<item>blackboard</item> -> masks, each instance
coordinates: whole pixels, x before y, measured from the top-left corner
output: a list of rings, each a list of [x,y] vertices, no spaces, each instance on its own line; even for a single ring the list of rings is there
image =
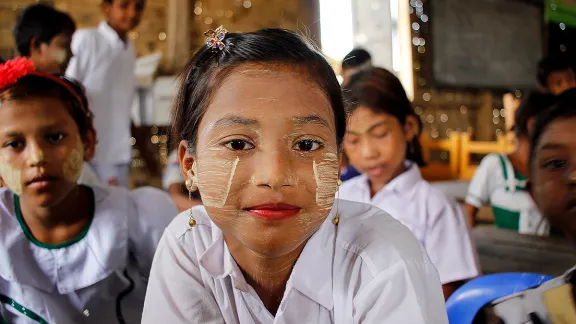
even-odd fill
[[[518,0],[430,0],[430,22],[432,34],[432,77],[437,87],[491,89],[524,89],[536,86],[536,67],[538,60],[542,57],[543,41],[543,6],[536,1]]]

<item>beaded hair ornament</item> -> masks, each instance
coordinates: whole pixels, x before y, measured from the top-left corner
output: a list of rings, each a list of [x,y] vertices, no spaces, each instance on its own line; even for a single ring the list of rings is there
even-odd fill
[[[214,50],[223,50],[226,46],[223,42],[223,41],[225,37],[228,32],[223,26],[220,26],[214,30],[210,29],[203,34],[208,37],[207,38],[206,45]]]
[[[91,117],[92,114],[85,105],[81,96],[68,82],[74,83],[77,87],[83,88],[80,84],[63,76],[57,76],[42,72],[36,71],[36,68],[34,64],[30,59],[23,57],[19,57],[0,64],[0,91],[16,83],[21,78],[29,75],[33,75],[54,81],[66,89],[76,100],[87,116]]]

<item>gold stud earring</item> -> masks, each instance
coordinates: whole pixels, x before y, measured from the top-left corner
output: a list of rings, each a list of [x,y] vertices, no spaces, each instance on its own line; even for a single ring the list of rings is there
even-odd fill
[[[190,189],[192,185],[192,181],[189,179],[188,179],[185,181],[185,185],[188,190],[190,190]]]
[[[192,203],[192,191],[189,191],[189,197],[190,207],[189,211],[190,215],[189,219],[189,223],[188,223],[190,227],[195,227],[197,223],[194,217],[193,218]]]
[[[333,224],[337,226],[339,223],[339,189],[338,187],[336,202],[336,212],[334,217],[332,220]],[[339,188],[342,183],[342,182],[339,178],[337,182]]]

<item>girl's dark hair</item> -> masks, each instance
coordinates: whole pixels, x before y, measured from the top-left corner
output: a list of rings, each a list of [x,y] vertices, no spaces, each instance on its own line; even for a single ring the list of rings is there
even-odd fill
[[[531,167],[536,153],[535,151],[543,134],[552,123],[558,120],[572,118],[576,118],[576,89],[572,89],[566,91],[559,96],[556,104],[552,107],[543,111],[542,113],[537,116],[530,143],[530,150],[529,157],[530,165]]]
[[[552,95],[548,93],[544,93],[533,91],[523,100],[518,108],[515,112],[514,119],[514,125],[512,129],[515,133],[517,137],[530,137],[530,133],[528,126],[530,119],[539,115],[543,111],[552,106],[555,102],[556,98]]]
[[[60,79],[71,87],[77,93],[73,94],[67,88],[55,81],[38,75],[28,75],[21,78],[15,83],[5,88],[0,90],[0,102],[12,100],[25,100],[33,98],[55,98],[63,101],[79,130],[81,138],[85,141],[87,133],[91,130],[94,131],[92,115],[88,108],[88,104],[84,89],[80,84],[67,78],[61,77]],[[82,102],[78,102],[79,98]]]
[[[423,158],[421,145],[419,139],[420,134],[422,130],[422,123],[414,111],[411,103],[400,81],[392,73],[385,69],[381,68],[370,68],[353,75],[348,83],[344,92],[344,96],[346,104],[346,110],[349,115],[353,113],[358,107],[363,106],[368,108],[377,113],[385,113],[393,116],[399,121],[401,125],[405,125],[408,116],[414,116],[417,121],[419,129],[418,133],[411,141],[407,143],[407,151],[406,158],[420,166],[425,166],[426,164]]]
[[[233,68],[243,64],[285,64],[294,66],[308,75],[326,94],[331,104],[335,119],[337,142],[339,147],[346,132],[346,116],[342,99],[341,89],[334,72],[323,56],[301,36],[291,31],[280,29],[263,29],[255,32],[243,33],[227,33],[223,41],[225,45],[224,50],[214,50],[205,44],[192,58],[182,74],[178,94],[175,101],[171,118],[171,133],[173,141],[187,140],[189,149],[194,152],[196,146],[198,127],[215,91]]]

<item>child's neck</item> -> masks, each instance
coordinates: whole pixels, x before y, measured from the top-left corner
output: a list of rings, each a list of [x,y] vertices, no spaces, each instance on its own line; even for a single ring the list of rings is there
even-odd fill
[[[515,151],[509,155],[509,158],[515,171],[519,173],[524,176],[528,176],[528,164],[527,162],[529,150],[529,142],[526,140],[519,140]]]
[[[374,181],[374,180],[369,178],[368,183],[369,181],[370,191],[370,197],[373,198],[377,192],[379,192],[385,186],[394,179],[401,174],[407,170],[406,166],[403,160],[402,163],[396,168],[386,177],[381,177],[378,181]]]
[[[269,310],[271,314],[275,315],[279,307],[286,288],[286,284],[291,274],[293,268],[300,254],[307,242],[303,242],[297,249],[284,256],[276,258],[270,258],[256,253],[244,247],[241,243],[234,239],[224,235],[227,246],[234,259],[242,271],[246,281],[256,292],[262,301],[265,307]]]
[[[122,41],[125,43],[127,42],[127,38],[128,32],[122,31],[116,28],[108,21],[107,22],[108,26],[114,30]]]
[[[58,205],[46,208],[37,206],[32,202],[30,202],[24,197],[20,197],[20,207],[23,218],[35,239],[42,243],[52,245],[61,244],[71,240],[78,236],[85,228],[93,216],[91,211],[92,199],[89,188],[77,186]]]

